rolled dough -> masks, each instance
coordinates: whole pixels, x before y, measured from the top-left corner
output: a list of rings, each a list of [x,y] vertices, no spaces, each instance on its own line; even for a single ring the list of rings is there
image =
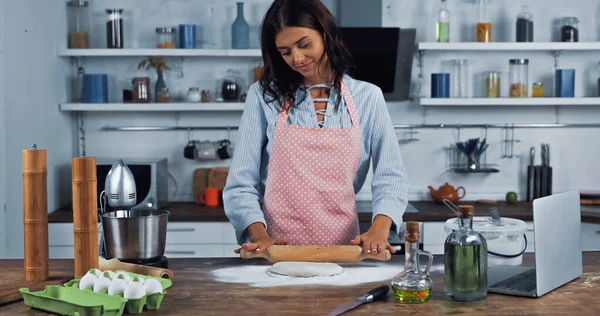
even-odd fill
[[[334,263],[318,262],[276,262],[269,270],[269,272],[280,275],[295,277],[324,277],[337,275],[342,273],[345,270],[339,265]]]

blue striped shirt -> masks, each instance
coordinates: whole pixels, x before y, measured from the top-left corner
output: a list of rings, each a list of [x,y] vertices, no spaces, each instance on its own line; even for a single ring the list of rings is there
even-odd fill
[[[406,208],[409,183],[405,172],[397,139],[381,89],[373,84],[354,79],[346,75],[344,80],[353,99],[358,113],[362,133],[363,145],[359,165],[354,183],[355,194],[360,191],[364,183],[372,160],[373,174],[371,185],[373,216],[386,215],[392,219],[394,232],[399,233],[403,215]],[[223,195],[225,213],[236,230],[236,236],[239,244],[248,241],[246,228],[253,223],[260,222],[266,226],[262,208],[269,161],[271,157],[275,126],[281,106],[278,101],[267,104],[263,98],[262,89],[258,83],[254,83],[249,88],[239,128],[240,137],[236,146]],[[296,99],[301,102],[291,109],[287,123],[302,126],[319,127],[312,98],[305,87],[296,92]],[[335,111],[336,92],[333,87],[329,94],[329,100],[325,113],[323,128],[352,128],[351,118],[343,98],[337,111]]]

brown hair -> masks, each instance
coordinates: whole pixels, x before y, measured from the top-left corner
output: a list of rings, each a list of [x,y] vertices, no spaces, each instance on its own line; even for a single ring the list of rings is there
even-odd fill
[[[319,60],[317,69],[320,69],[320,64],[326,53],[333,75],[333,86],[337,92],[336,103],[337,110],[341,99],[341,81],[344,74],[348,71],[351,61],[351,55],[342,41],[340,32],[334,17],[323,3],[319,0],[275,0],[267,12],[261,25],[260,37],[264,68],[259,81],[263,91],[263,99],[268,103],[278,100],[282,103],[286,98],[291,101],[292,106],[296,106],[295,94],[297,90],[303,83],[303,76],[289,67],[285,62],[277,49],[275,42],[276,34],[286,27],[301,27],[308,28],[318,31],[324,38],[324,54]]]

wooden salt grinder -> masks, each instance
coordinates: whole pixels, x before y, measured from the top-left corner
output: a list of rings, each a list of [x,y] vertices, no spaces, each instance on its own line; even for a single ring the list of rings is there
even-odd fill
[[[25,281],[44,281],[48,279],[49,271],[48,224],[47,193],[47,150],[38,150],[34,143],[31,150],[22,150],[23,203],[24,243],[24,259]]]
[[[72,158],[72,183],[73,217],[74,247],[74,278],[80,278],[93,268],[99,269],[98,215],[97,202],[97,188],[96,157],[86,157],[83,153],[81,157],[76,157]]]

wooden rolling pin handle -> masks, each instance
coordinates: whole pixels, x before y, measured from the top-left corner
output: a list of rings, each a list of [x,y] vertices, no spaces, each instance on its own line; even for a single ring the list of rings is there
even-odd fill
[[[270,261],[269,253],[268,252],[268,248],[267,250],[260,253],[256,253],[255,251],[250,251],[242,248],[241,250],[240,248],[240,255],[242,259],[249,259],[260,258],[264,258]]]
[[[388,250],[383,251],[385,252],[378,252],[378,253],[374,255],[372,254],[365,254],[363,251],[359,259],[359,261],[366,259],[369,259],[383,261],[387,261],[391,259],[391,252]]]

